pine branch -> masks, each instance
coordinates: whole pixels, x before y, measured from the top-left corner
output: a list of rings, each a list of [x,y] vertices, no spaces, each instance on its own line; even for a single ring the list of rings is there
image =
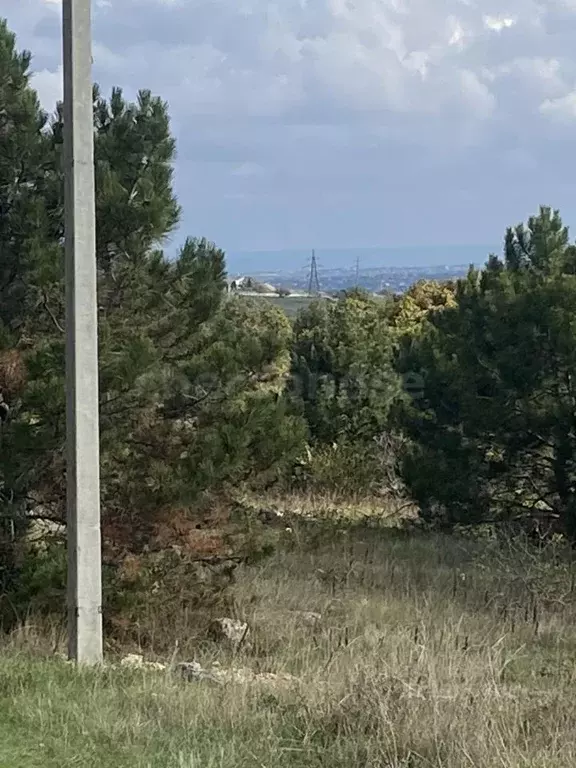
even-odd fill
[[[46,291],[42,291],[43,302],[42,304],[44,308],[48,313],[55,326],[60,333],[65,333],[65,329],[62,327],[51,309],[48,304],[48,298],[45,292]]]

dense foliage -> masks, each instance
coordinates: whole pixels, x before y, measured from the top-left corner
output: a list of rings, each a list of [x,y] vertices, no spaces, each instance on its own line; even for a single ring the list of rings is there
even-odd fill
[[[404,412],[403,426],[412,438],[412,449],[405,459],[404,472],[425,516],[451,524],[529,516],[539,511],[554,514],[571,537],[576,537],[576,384],[574,377],[576,358],[576,277],[574,273],[574,249],[558,213],[544,207],[526,225],[507,230],[503,260],[492,255],[483,271],[471,270],[467,278],[458,285],[455,307],[430,316],[428,327],[402,359],[403,366],[425,370],[425,398]]]
[[[357,290],[343,293],[336,301],[318,300],[300,313],[294,324],[291,387],[292,394],[300,405],[308,426],[310,443],[304,475],[305,483],[309,488],[322,492],[328,491],[346,495],[366,494],[381,490],[382,482],[380,439],[388,427],[390,408],[401,393],[400,380],[394,368],[395,333],[390,323],[390,305],[384,300]]]
[[[94,88],[94,107],[100,380],[102,501],[104,521],[138,518],[197,499],[200,494],[238,482],[273,476],[301,450],[305,434],[302,420],[290,413],[283,385],[289,366],[291,327],[286,317],[274,307],[226,298],[225,253],[205,239],[188,239],[174,260],[162,253],[162,241],[177,227],[180,211],[172,186],[175,143],[171,135],[166,103],[143,90],[133,105],[116,88],[107,100]],[[30,55],[17,53],[14,38],[4,23],[0,27],[0,274],[0,378],[12,417],[4,427],[0,449],[0,485],[3,513],[17,528],[30,514],[65,520],[65,443],[62,114],[61,104],[50,121],[42,112],[29,82]]]
[[[393,369],[393,336],[389,321],[389,309],[383,300],[352,292],[333,302],[317,301],[301,313],[294,325],[293,365],[292,370],[293,384],[302,400],[313,441],[331,443],[343,438],[355,441],[369,439],[382,431],[387,423],[389,407],[399,392],[398,378]]]

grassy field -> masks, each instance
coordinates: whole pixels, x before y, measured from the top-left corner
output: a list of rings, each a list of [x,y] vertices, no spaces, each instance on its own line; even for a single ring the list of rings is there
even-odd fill
[[[310,305],[313,301],[318,300],[313,296],[288,296],[282,297],[264,294],[256,295],[251,294],[251,298],[269,302],[283,310],[288,317],[292,318],[296,317],[300,310],[304,309]],[[374,296],[378,299],[385,300],[384,296]]]
[[[266,301],[280,308],[290,317],[295,317],[301,309],[305,309],[314,299],[314,297],[300,296],[291,296],[281,297],[262,295],[257,297],[259,300]]]
[[[293,318],[298,314],[300,310],[309,306],[317,298],[313,296],[279,296],[270,294],[244,293],[235,293],[230,296],[246,296],[253,300],[262,301],[267,302],[282,309],[288,317]]]
[[[185,659],[194,655],[202,663],[292,675],[289,679],[222,685],[183,682],[164,672],[110,668],[77,671],[53,654],[61,638],[30,624],[5,642],[0,655],[0,768],[97,768],[384,768],[558,768],[576,765],[576,569],[569,554],[554,546],[541,553],[526,546],[434,536],[405,536],[398,532],[359,528],[295,527],[283,534],[284,545],[261,565],[243,569],[233,588],[236,615],[249,620],[253,634],[236,656],[198,636],[193,615],[175,627],[164,627],[185,650]],[[313,610],[323,618],[315,625],[296,612]]]

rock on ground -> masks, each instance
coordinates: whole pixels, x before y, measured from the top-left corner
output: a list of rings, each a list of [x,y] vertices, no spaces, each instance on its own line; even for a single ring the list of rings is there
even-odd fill
[[[209,668],[205,668],[197,661],[176,663],[172,670],[174,674],[187,682],[212,682],[220,685],[227,684],[256,684],[260,683],[276,685],[294,683],[299,679],[287,673],[274,673],[270,672],[258,673],[248,668],[222,668],[216,663]],[[129,654],[120,661],[120,666],[137,669],[146,669],[160,671],[168,670],[169,666],[160,662],[144,661],[142,654]]]
[[[247,623],[227,617],[222,617],[212,621],[208,629],[208,634],[211,639],[228,644],[235,648],[239,647],[249,635],[249,628]]]
[[[151,669],[161,671],[166,669],[166,665],[160,662],[148,661],[144,661],[142,654],[129,654],[120,661],[120,665],[124,667]]]

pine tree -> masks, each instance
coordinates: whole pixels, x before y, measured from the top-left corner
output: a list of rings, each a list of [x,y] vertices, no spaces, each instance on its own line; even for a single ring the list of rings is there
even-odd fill
[[[29,297],[25,280],[30,261],[45,242],[46,213],[41,194],[50,163],[46,137],[43,133],[47,118],[40,108],[36,94],[30,86],[30,54],[26,51],[19,53],[16,49],[15,36],[8,30],[7,23],[0,18],[0,316],[2,338],[5,344],[13,331],[17,335],[28,308],[26,301]]]
[[[405,366],[417,365],[426,371],[425,400],[404,411],[402,425],[414,441],[404,464],[405,479],[423,508],[424,515],[450,524],[529,516],[540,510],[558,515],[570,537],[576,540],[576,386],[573,373],[576,362],[576,278],[569,272],[573,248],[559,214],[544,207],[527,225],[507,230],[503,262],[491,257],[484,272],[472,271],[458,286],[456,307],[434,316],[425,332],[402,361]]]
[[[15,450],[19,452],[28,445],[17,425],[12,429],[6,417],[13,414],[24,389],[26,374],[23,356],[27,345],[26,318],[36,305],[40,297],[28,288],[27,277],[31,263],[38,252],[46,246],[47,213],[41,192],[49,165],[46,137],[43,133],[47,119],[41,110],[35,93],[30,86],[30,53],[17,51],[15,38],[4,20],[0,19],[0,397],[2,421],[0,425],[0,590],[10,582],[16,566],[12,542],[20,531],[19,520],[6,519],[5,513],[22,512],[27,486],[19,461],[13,459]]]
[[[385,302],[362,294],[346,294],[336,302],[318,301],[302,312],[295,322],[292,373],[294,391],[302,403],[312,439],[326,445],[342,439],[369,443],[384,430],[391,404],[400,391],[399,380],[393,369],[394,337],[389,325],[388,308]]]
[[[102,503],[104,523],[126,518],[136,520],[198,497],[204,491],[276,471],[303,442],[302,423],[290,413],[281,394],[287,374],[291,328],[283,314],[271,307],[257,307],[226,301],[225,253],[205,239],[188,239],[174,260],[162,253],[163,240],[177,227],[180,211],[172,186],[175,149],[166,104],[144,90],[133,105],[115,88],[107,101],[95,86],[94,107],[100,385]],[[29,55],[17,55],[13,38],[3,25],[0,37],[0,83],[17,84],[0,86],[0,115],[12,129],[10,151],[0,159],[0,193],[6,201],[18,200],[2,220],[0,266],[11,279],[12,303],[3,302],[6,353],[20,353],[27,379],[11,403],[11,419],[1,438],[4,504],[9,514],[28,512],[65,519],[65,442],[62,105],[48,125],[28,84]],[[22,182],[14,192],[14,177]]]

